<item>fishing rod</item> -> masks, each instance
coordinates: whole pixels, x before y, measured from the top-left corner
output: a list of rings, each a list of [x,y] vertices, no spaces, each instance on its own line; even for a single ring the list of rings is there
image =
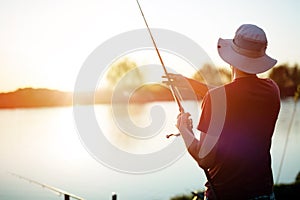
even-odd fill
[[[41,187],[49,190],[64,196],[64,200],[70,200],[70,198],[76,199],[79,200],[85,200],[81,197],[79,197],[75,195],[62,190],[54,187],[52,186],[47,185],[36,181],[22,176],[14,173],[8,172],[12,175],[24,180],[29,181],[27,182],[31,183],[41,186]]]
[[[169,83],[171,92],[173,97],[177,104],[179,108],[179,110],[182,114],[184,111],[184,109],[177,95],[179,95],[175,92],[177,91],[175,87],[172,84],[171,79],[168,73],[161,56],[156,44],[156,43],[149,27],[143,12],[138,0],[136,0],[136,1],[138,5],[142,16],[146,25],[148,32],[150,36],[155,49],[160,61],[165,73],[165,75]],[[203,169],[208,183],[210,186],[214,197],[217,199],[217,196],[215,191],[209,174],[207,169]],[[168,138],[172,136],[178,136],[181,134],[171,134],[166,136]]]
[[[171,84],[171,80],[172,81],[166,68],[162,58],[155,41],[151,31],[148,24],[141,7],[138,0],[136,0],[136,1],[138,5],[142,16],[146,26],[149,34],[150,36],[155,49],[158,56],[161,64],[163,68],[165,75],[169,84],[171,93],[174,99],[178,106],[180,113],[184,113],[184,109],[181,103],[177,93],[176,91],[177,91],[174,85]],[[166,135],[166,138],[170,138],[172,136],[180,136],[180,133],[176,134],[170,134]]]
[[[180,112],[184,112],[184,109],[180,101],[177,92],[176,94],[176,89],[174,85],[171,84],[171,79],[167,70],[164,63],[157,46],[151,31],[149,27],[143,12],[138,0],[136,0],[145,23],[149,34],[150,36],[155,49],[158,56],[161,64],[163,68],[165,75],[170,85],[170,89],[173,97],[177,104]]]

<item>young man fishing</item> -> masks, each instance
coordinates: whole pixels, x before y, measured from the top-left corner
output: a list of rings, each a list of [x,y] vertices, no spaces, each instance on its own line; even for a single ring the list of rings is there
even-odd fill
[[[206,185],[207,189],[205,193],[205,198],[209,200],[268,200],[274,200],[273,185],[273,181],[270,150],[271,146],[271,140],[280,108],[280,98],[278,86],[272,80],[258,78],[257,74],[267,71],[275,65],[277,61],[273,59],[266,54],[267,40],[265,32],[260,28],[254,25],[248,24],[244,24],[237,29],[234,39],[219,39],[218,44],[218,52],[221,58],[231,66],[233,78],[232,82],[223,86],[212,89],[207,92],[203,99],[201,117],[197,128],[201,133],[200,140],[196,139],[193,132],[189,113],[180,113],[178,117],[177,126],[185,142],[187,148],[192,157],[196,160],[200,167],[206,170],[209,181]],[[170,78],[172,79],[175,86],[180,84],[181,75],[170,74]]]

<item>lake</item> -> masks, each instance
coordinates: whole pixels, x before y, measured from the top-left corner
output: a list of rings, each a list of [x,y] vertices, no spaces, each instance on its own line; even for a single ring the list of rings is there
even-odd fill
[[[174,196],[204,188],[205,177],[203,172],[188,154],[180,151],[184,149],[182,141],[176,144],[179,149],[174,149],[175,154],[169,159],[164,153],[162,157],[155,157],[148,171],[141,171],[146,164],[138,161],[132,165],[123,162],[126,157],[120,158],[114,154],[108,158],[119,160],[119,166],[100,161],[90,150],[82,138],[94,131],[87,128],[85,134],[76,127],[72,107],[59,107],[57,108],[22,109],[10,109],[0,110],[0,158],[1,162],[0,169],[0,200],[25,199],[62,199],[62,197],[34,184],[11,175],[7,172],[15,173],[42,183],[50,185],[91,200],[100,200],[111,199],[112,192],[116,192],[120,200],[136,199],[143,200],[167,200]],[[175,103],[166,102],[143,105],[131,105],[128,109],[132,125],[136,126],[142,129],[154,121],[163,121],[161,129],[157,130],[155,135],[146,134],[142,135],[133,135],[123,134],[122,125],[115,123],[123,117],[121,112],[128,112],[121,109],[112,114],[110,105],[95,105],[95,117],[105,136],[112,146],[129,155],[147,156],[171,147],[174,142],[181,141],[181,137],[166,139],[165,134],[176,133],[175,123],[178,110]],[[279,180],[280,183],[286,183],[293,182],[300,169],[300,161],[299,157],[300,147],[300,102],[298,102],[295,117],[289,137],[288,144]],[[279,167],[283,152],[289,124],[291,120],[294,104],[292,98],[282,101],[281,110],[273,138],[272,151],[272,163],[275,181],[279,171]],[[153,118],[151,118],[151,107],[160,105],[164,112],[159,109],[152,113]],[[197,118],[200,113],[194,112],[193,119]],[[129,170],[136,167],[137,173]],[[105,155],[111,152],[101,152]],[[191,110],[195,109],[190,105]]]

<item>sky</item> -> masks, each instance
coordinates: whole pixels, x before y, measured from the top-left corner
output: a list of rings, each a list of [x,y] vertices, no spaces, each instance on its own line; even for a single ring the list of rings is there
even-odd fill
[[[14,91],[18,88],[28,87],[57,89],[65,91],[72,91],[79,71],[82,65],[91,52],[104,42],[118,34],[136,29],[146,28],[135,0],[6,0],[0,0],[0,92]],[[249,23],[258,25],[265,30],[269,42],[267,53],[278,60],[278,64],[287,63],[293,65],[300,62],[300,28],[299,24],[300,18],[300,0],[268,0],[264,1],[258,0],[247,1],[233,0],[220,1],[216,0],[205,1],[201,0],[139,0],[150,27],[166,29],[180,33],[190,38],[202,47],[216,65],[227,66],[217,55],[216,43],[219,37],[226,38],[233,38],[236,29],[242,24]]]

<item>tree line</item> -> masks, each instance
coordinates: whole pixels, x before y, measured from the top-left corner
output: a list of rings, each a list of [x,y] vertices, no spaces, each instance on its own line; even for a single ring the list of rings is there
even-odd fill
[[[280,89],[280,94],[282,99],[288,97],[294,96],[300,92],[300,70],[298,64],[291,65],[287,64],[283,64],[276,66],[263,75],[275,81]],[[138,66],[135,61],[126,58],[112,64],[109,69],[106,77],[112,89],[117,85],[120,80],[125,74],[134,69],[134,73],[131,74],[130,78],[125,79],[125,81],[122,81],[122,85],[125,92],[129,88],[136,87],[140,85],[143,81],[143,73],[138,71]],[[227,67],[216,67],[212,64],[208,63],[202,66],[191,78],[211,86],[219,86],[231,82],[232,78],[231,74],[231,70]],[[161,87],[161,90],[165,90],[166,88]],[[150,93],[154,91],[149,90]],[[151,89],[151,86],[147,88]]]
[[[300,70],[298,64],[291,65],[287,64],[282,64],[272,68],[267,75],[267,77],[275,81],[280,89],[280,95],[282,99],[288,97],[292,97],[298,94],[300,90]],[[205,64],[192,78],[201,82],[207,83],[211,85],[215,85],[216,86],[228,83],[232,80],[231,73],[228,69],[224,68],[216,68],[209,64]]]
[[[292,66],[291,66],[287,64],[283,64],[278,66],[277,66],[272,69],[269,75],[270,78],[276,82],[279,87],[281,95],[281,98],[285,98],[291,96],[295,96],[297,91],[300,87],[300,71],[298,63]]]

